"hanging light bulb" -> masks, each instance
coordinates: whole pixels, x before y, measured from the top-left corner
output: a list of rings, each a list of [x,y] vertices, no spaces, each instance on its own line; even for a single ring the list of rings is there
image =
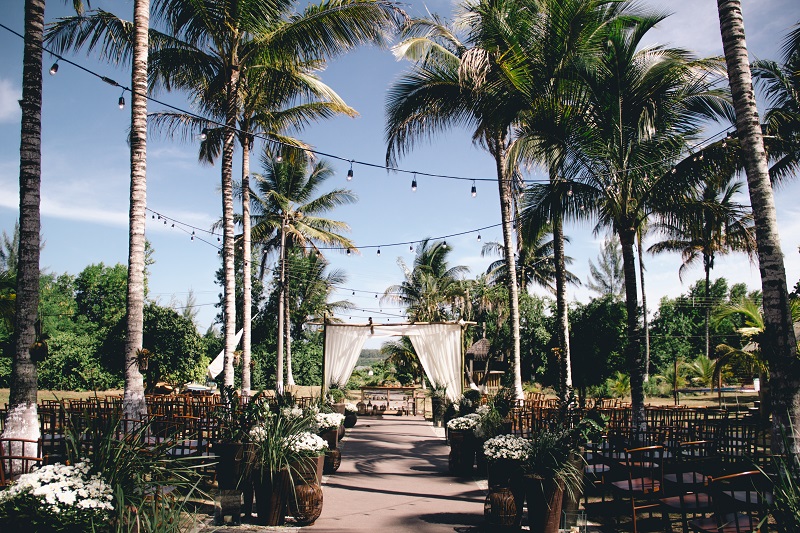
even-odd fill
[[[165,217],[164,220],[164,225],[167,225],[167,221]]]
[[[411,186],[412,192],[416,192],[417,188],[416,174],[414,174],[412,180],[412,184]]]
[[[482,238],[481,240],[481,236],[479,232],[477,236],[477,241],[480,242],[481,242]]]
[[[156,218],[154,213],[151,217],[153,219],[155,219]]]
[[[471,195],[474,199],[477,196],[477,192],[475,183],[473,180],[473,183],[471,187]]]
[[[207,128],[203,128],[199,136],[200,140],[203,141],[207,140],[208,136],[208,130]]]
[[[572,197],[573,195],[573,191],[572,186],[571,184],[567,193],[567,196]]]
[[[57,74],[59,68],[58,61],[57,59],[53,64],[49,70],[50,75],[54,76],[55,75]]]
[[[221,242],[221,239],[218,235],[217,240],[219,242]]]
[[[447,249],[447,245],[446,241],[443,241],[442,247],[444,248],[442,249]]]
[[[346,255],[349,256],[351,255],[351,252],[349,248],[346,251]]]
[[[355,291],[352,291],[352,295],[355,296]]]
[[[351,159],[350,163],[350,167],[347,173],[347,178],[346,176],[347,181],[351,181],[353,178],[354,174],[352,164],[353,166],[353,162]]]
[[[377,255],[381,255],[381,251],[379,247],[377,250]]]
[[[413,253],[413,246],[410,245],[409,248],[409,252]]]
[[[190,240],[192,240],[193,242],[194,238],[194,234],[192,234]]]
[[[671,171],[671,172],[673,175],[677,173],[677,170],[674,166]]]
[[[277,155],[275,159],[276,163],[281,163],[283,162],[283,158],[281,154]]]
[[[722,148],[726,148],[727,146],[727,142],[725,139],[722,144]]]
[[[125,105],[124,93],[124,89],[123,88],[122,94],[119,98],[118,103],[119,109],[124,109]]]
[[[175,226],[174,222],[171,226],[173,229]]]

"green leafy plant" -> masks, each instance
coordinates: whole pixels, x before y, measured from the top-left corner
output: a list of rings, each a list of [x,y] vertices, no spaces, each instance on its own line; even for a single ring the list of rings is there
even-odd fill
[[[245,403],[241,402],[238,392],[234,387],[225,386],[220,389],[220,402],[211,414],[219,426],[218,442],[231,443],[245,441],[251,428],[264,418],[268,405],[262,401],[263,391],[260,391]]]

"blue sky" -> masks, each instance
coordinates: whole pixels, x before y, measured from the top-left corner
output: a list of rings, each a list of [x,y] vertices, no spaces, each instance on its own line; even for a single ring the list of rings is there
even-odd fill
[[[116,106],[121,91],[64,63],[56,76],[44,75],[43,132],[42,233],[46,243],[40,264],[49,272],[77,274],[90,263],[126,264],[129,169],[126,136],[131,113]],[[330,181],[331,186],[349,186],[359,197],[358,203],[337,210],[332,216],[351,224],[351,237],[360,247],[441,237],[500,223],[496,182],[477,182],[478,197],[470,197],[470,182],[417,176],[418,191],[410,191],[411,176],[355,165],[353,181],[346,182],[347,162],[331,161],[338,174]],[[298,136],[322,152],[379,165],[384,161],[384,105],[387,88],[407,65],[396,61],[389,51],[366,47],[333,62],[320,76],[361,114],[355,119],[341,118],[314,125]],[[204,330],[212,323],[220,289],[213,281],[219,264],[216,237],[197,232],[198,240],[190,240],[190,228],[148,219],[147,235],[155,251],[155,264],[150,267],[150,296],[163,304],[182,305],[191,289],[198,304],[200,329]],[[219,166],[202,166],[197,163],[197,145],[152,137],[148,141],[148,208],[187,225],[207,229],[220,217]],[[19,135],[22,41],[0,28],[0,229],[10,233],[18,214]],[[347,298],[360,309],[344,316],[345,321],[364,322],[369,315],[380,321],[398,321],[396,309],[379,305],[374,294],[403,279],[396,258],[412,259],[407,245],[365,249],[361,255],[327,254],[334,268],[344,269],[349,279],[338,298]],[[647,0],[642,5],[673,13],[650,38],[652,43],[665,43],[689,49],[703,56],[722,54],[715,1],[709,0]],[[494,178],[493,162],[488,154],[472,146],[468,133],[456,131],[418,147],[399,162],[402,169],[480,179]],[[749,50],[755,58],[776,58],[782,38],[792,24],[800,20],[800,4],[795,0],[744,0],[743,5]],[[800,213],[796,200],[799,186],[795,181],[776,193],[780,229],[789,285],[800,279]],[[677,296],[703,275],[700,267],[687,272],[682,283],[677,276],[681,260],[676,254],[646,257],[648,299],[654,304],[664,295]],[[596,260],[603,235],[593,235],[589,225],[567,227],[571,241],[566,252],[576,260],[570,269],[584,281],[588,275],[588,259]],[[467,265],[474,276],[485,270],[492,258],[482,258],[475,233],[447,239],[453,264]],[[759,270],[742,256],[718,259],[713,275],[760,288]],[[129,69],[110,67],[81,52],[69,58],[126,86],[130,85]],[[23,26],[22,1],[8,3],[0,20],[21,33]],[[407,4],[418,15],[424,8],[449,17],[452,2],[437,0]],[[96,3],[128,19],[132,10],[132,0]],[[61,1],[49,0],[46,21],[69,13]],[[161,94],[157,97],[186,109],[189,104],[181,94]],[[592,295],[586,288],[570,288],[570,298],[586,302]],[[499,228],[480,232],[483,242],[502,239]],[[543,177],[536,168],[527,178]],[[45,70],[53,61],[45,54]],[[150,112],[162,107],[151,103]]]

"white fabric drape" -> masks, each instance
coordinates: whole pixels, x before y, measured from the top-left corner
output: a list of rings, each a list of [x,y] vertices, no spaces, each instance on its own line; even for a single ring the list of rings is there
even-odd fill
[[[216,378],[222,371],[224,367],[224,348],[217,357],[211,362],[207,368],[208,375],[212,380]],[[243,329],[240,329],[236,335],[235,342],[235,346],[238,346],[243,334]]]
[[[350,378],[366,338],[378,338],[396,336],[409,336],[429,381],[438,385],[447,387],[447,396],[453,400],[457,399],[462,391],[461,325],[456,323],[446,324],[360,325],[356,326],[332,324],[326,324],[325,341],[325,385],[327,389],[332,383],[345,384]]]
[[[324,370],[324,389],[328,388],[333,384],[345,385],[351,376],[365,341],[370,332],[369,327],[359,326],[336,325],[326,324],[324,354],[325,359]]]

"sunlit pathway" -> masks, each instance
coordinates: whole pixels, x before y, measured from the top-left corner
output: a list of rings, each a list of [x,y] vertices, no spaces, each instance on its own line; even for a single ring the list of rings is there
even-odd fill
[[[341,445],[342,463],[336,474],[324,478],[324,501],[322,514],[314,526],[303,529],[324,532],[432,532],[473,532],[482,530],[485,492],[471,479],[460,479],[447,474],[447,461],[449,448],[442,437],[437,435],[431,425],[420,417],[389,417],[383,418],[362,417],[354,428],[349,429]]]

